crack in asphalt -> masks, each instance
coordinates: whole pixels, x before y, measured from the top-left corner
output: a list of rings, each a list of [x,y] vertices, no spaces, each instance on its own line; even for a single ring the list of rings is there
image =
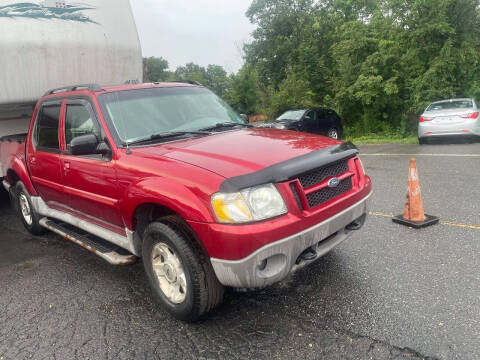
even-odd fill
[[[271,288],[251,293],[227,292],[225,303],[197,324],[184,324],[173,319],[157,306],[151,294],[140,263],[127,268],[112,267],[76,245],[68,243],[51,234],[38,238],[29,236],[0,196],[0,360],[55,359],[289,359],[461,359],[474,358],[478,327],[466,317],[465,308],[474,319],[479,307],[469,299],[475,296],[474,289],[478,283],[477,241],[472,241],[477,232],[449,226],[431,227],[436,242],[428,242],[429,229],[405,241],[403,233],[394,233],[383,224],[387,222],[372,216],[366,226],[368,236],[358,235],[316,263]],[[391,198],[379,195],[397,192],[403,197],[404,180],[396,169],[400,163],[372,156],[378,169],[366,166],[377,180],[373,208],[395,211]],[[429,200],[439,209],[455,206],[445,217],[474,224],[477,220],[460,208],[432,196]],[[459,161],[471,159],[457,157],[450,177],[468,169],[467,178],[474,178],[473,166],[459,165]],[[462,238],[462,249],[447,239]],[[463,290],[463,299],[452,299],[451,294]],[[447,324],[451,327],[434,328],[440,322]],[[434,167],[424,170],[436,175]],[[465,189],[455,195],[461,200]],[[441,186],[448,192],[448,182]],[[432,302],[437,308],[430,311]],[[427,176],[425,190],[429,189]]]

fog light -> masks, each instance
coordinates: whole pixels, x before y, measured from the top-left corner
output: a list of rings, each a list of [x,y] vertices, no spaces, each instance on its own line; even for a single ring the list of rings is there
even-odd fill
[[[256,272],[258,277],[263,278],[271,278],[277,276],[282,273],[286,271],[287,259],[286,254],[277,254],[269,257],[261,261],[257,266]]]
[[[267,264],[267,259],[265,259],[258,265],[258,269],[262,271],[266,268]]]

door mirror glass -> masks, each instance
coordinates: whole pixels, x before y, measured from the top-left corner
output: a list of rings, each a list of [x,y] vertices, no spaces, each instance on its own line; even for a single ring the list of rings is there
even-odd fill
[[[70,150],[73,155],[88,155],[97,154],[97,148],[99,145],[97,138],[94,134],[89,134],[85,135],[79,136],[71,140],[70,146]]]

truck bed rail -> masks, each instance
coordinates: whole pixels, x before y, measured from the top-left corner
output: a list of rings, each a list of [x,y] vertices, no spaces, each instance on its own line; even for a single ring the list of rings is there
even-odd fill
[[[20,133],[22,134],[17,134],[0,137],[0,142],[5,141],[12,142],[16,142],[21,143],[25,141],[27,137],[28,134],[26,133]]]

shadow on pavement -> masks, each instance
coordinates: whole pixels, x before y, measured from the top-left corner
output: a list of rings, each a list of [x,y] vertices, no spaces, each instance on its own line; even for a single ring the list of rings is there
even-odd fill
[[[435,145],[442,144],[448,145],[455,144],[470,144],[479,143],[480,141],[480,137],[460,136],[444,136],[446,137],[441,137],[436,138],[438,137],[427,138],[428,142],[424,145],[435,144]]]

